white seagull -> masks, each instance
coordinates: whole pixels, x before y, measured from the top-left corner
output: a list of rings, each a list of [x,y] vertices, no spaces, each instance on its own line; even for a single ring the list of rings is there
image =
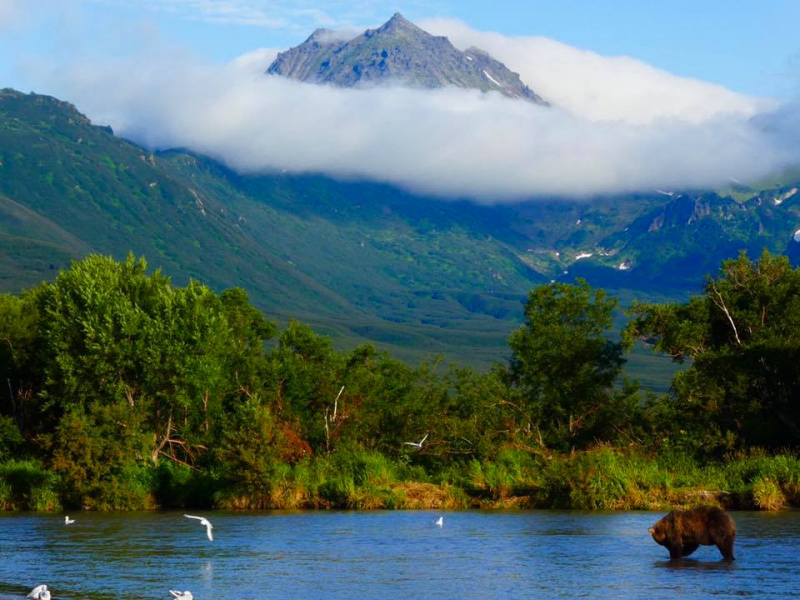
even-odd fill
[[[413,447],[417,449],[421,449],[424,443],[428,436],[427,432],[420,442],[404,442],[403,445],[408,445]]]
[[[33,598],[35,600],[50,600],[50,593],[47,588],[47,585],[39,585],[32,589],[30,593],[26,596],[29,598]]]
[[[191,592],[187,590],[182,592],[178,591],[170,590],[170,592],[176,599],[181,600],[193,600],[193,596]]]
[[[444,521],[443,517],[440,516],[434,523],[439,527],[443,527]]]
[[[213,536],[212,531],[213,527],[211,523],[207,519],[203,517],[184,514],[184,516],[191,519],[195,519],[200,521],[200,523],[206,527],[208,539],[213,542]],[[191,595],[190,593],[188,600],[191,600]]]
[[[69,525],[74,523],[75,521],[74,519],[70,519],[69,516],[65,516],[65,525]]]

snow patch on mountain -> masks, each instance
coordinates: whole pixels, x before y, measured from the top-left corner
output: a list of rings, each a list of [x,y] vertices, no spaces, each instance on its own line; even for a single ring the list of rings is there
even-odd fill
[[[792,189],[785,193],[774,198],[774,204],[779,205],[790,198],[794,196],[798,192],[798,188],[794,187]]]
[[[493,83],[499,87],[502,87],[500,83],[496,80],[484,69],[483,72],[486,77]]]

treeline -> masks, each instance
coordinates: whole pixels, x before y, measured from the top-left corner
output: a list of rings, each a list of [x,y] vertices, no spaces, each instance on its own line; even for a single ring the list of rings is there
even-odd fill
[[[281,331],[250,304],[243,289],[231,289],[218,294],[195,281],[180,289],[158,271],[148,275],[145,260],[91,256],[21,296],[0,295],[0,376],[7,389],[0,393],[0,506],[9,509],[128,509],[187,506],[242,508],[323,507],[457,507],[475,505],[561,506],[587,508],[657,508],[712,497],[723,503],[770,508],[800,503],[800,463],[791,453],[800,439],[800,274],[786,259],[765,254],[755,263],[744,256],[724,263],[718,276],[708,280],[704,293],[683,304],[635,304],[622,338],[611,331],[617,301],[585,283],[543,285],[532,290],[525,306],[524,324],[509,337],[510,360],[485,373],[444,365],[437,358],[414,368],[366,344],[344,353],[302,323],[291,322]],[[640,338],[689,365],[676,376],[670,395],[648,395],[622,377],[626,352]]]

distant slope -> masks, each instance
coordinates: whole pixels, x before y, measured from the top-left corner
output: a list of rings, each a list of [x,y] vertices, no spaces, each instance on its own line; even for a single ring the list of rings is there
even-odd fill
[[[279,75],[305,82],[350,87],[366,84],[393,82],[420,88],[458,87],[498,92],[508,97],[525,99],[538,104],[547,105],[545,101],[520,80],[519,75],[478,48],[471,48],[465,52],[458,51],[445,37],[431,35],[396,13],[389,21],[377,29],[369,30],[349,41],[335,40],[335,33],[322,29],[316,31],[302,44],[278,55],[266,72],[272,75]]]
[[[782,253],[800,221],[800,198],[790,198],[783,204],[776,204],[773,199],[756,197],[742,203],[711,193],[692,195],[677,195],[665,206],[648,213],[631,223],[627,230],[609,237],[608,242],[622,241],[622,249],[630,247],[636,251],[635,263],[653,278],[669,279],[680,285],[687,274],[714,273],[721,261],[745,250],[752,256],[758,256],[765,247],[776,253]]]
[[[0,94],[0,194],[5,198],[0,207],[4,214],[12,216],[0,230],[17,238],[24,237],[41,250],[41,241],[45,241],[54,249],[51,264],[28,268],[5,290],[16,290],[52,276],[51,268],[67,267],[67,259],[82,256],[91,251],[121,256],[130,251],[146,255],[153,265],[161,266],[181,283],[192,277],[209,281],[218,286],[243,285],[260,298],[262,307],[276,306],[270,299],[278,297],[305,310],[337,313],[335,306],[345,304],[333,294],[264,251],[257,242],[243,234],[234,216],[213,196],[171,174],[170,164],[137,146],[113,136],[108,128],[94,127],[70,105],[45,96],[25,95],[4,89]]]
[[[73,259],[96,251],[121,258],[130,251],[147,257],[151,267],[160,267],[180,284],[194,277],[216,288],[244,286],[257,306],[279,321],[294,317],[309,322],[344,346],[370,340],[404,358],[417,359],[428,353],[444,352],[450,360],[482,366],[507,355],[506,336],[518,326],[528,289],[539,283],[582,276],[629,302],[632,298],[681,298],[700,287],[703,276],[743,248],[756,255],[765,247],[800,260],[800,243],[792,239],[800,227],[800,185],[786,180],[743,201],[710,192],[656,192],[579,202],[554,200],[484,207],[467,201],[438,201],[377,183],[336,181],[322,176],[267,175],[243,178],[209,159],[178,150],[155,155],[92,124],[71,105],[52,98],[0,90],[0,291],[16,292],[54,276]],[[663,360],[636,356],[637,369],[663,388]]]
[[[8,218],[0,229],[0,249],[6,259],[0,265],[1,291],[16,291],[52,277],[71,260],[93,251],[121,257],[130,251],[147,256],[152,267],[161,267],[179,283],[195,277],[219,289],[237,285],[247,289],[257,306],[278,319],[294,317],[308,321],[347,344],[370,338],[406,357],[439,351],[484,364],[504,353],[507,333],[514,327],[526,289],[544,277],[519,260],[514,245],[522,239],[491,211],[465,203],[439,204],[387,186],[338,183],[322,177],[281,177],[241,178],[209,160],[178,151],[155,155],[117,137],[107,128],[95,127],[71,105],[48,97],[3,90],[0,97],[0,208]]]

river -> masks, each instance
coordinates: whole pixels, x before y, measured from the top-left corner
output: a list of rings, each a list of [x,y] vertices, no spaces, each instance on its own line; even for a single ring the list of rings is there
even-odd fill
[[[381,599],[542,598],[639,598],[656,599],[733,597],[788,598],[800,593],[800,512],[762,513],[731,513],[738,525],[735,563],[725,564],[714,547],[701,547],[691,558],[670,563],[666,550],[653,542],[646,529],[663,514],[640,512],[600,513],[548,511],[492,512],[322,512],[204,513],[214,524],[215,541],[208,541],[203,526],[177,512],[70,514],[77,522],[66,527],[62,515],[0,513],[0,597],[23,597],[35,584],[48,583],[55,599],[168,599],[168,589],[190,590],[196,600],[326,599],[375,598]],[[443,514],[444,527],[436,527],[433,520]]]

